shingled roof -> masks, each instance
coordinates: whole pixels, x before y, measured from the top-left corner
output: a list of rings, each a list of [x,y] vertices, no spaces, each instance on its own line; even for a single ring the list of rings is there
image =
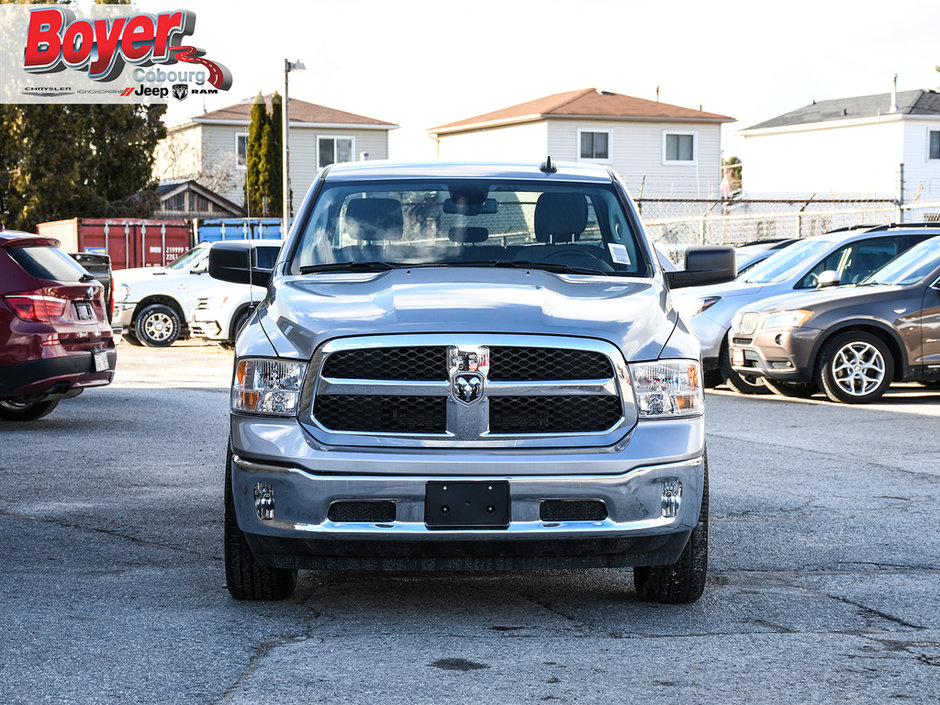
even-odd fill
[[[395,124],[291,98],[289,112],[291,123],[306,123],[324,125],[340,125],[398,128]],[[229,122],[242,122],[247,125],[250,121],[250,114],[254,98],[193,117],[192,121],[197,123],[222,121]],[[264,97],[267,110],[271,110],[272,93]]]
[[[745,129],[752,130],[844,120],[868,118],[891,114],[910,115],[940,115],[940,93],[924,90],[912,90],[897,93],[898,110],[891,113],[891,93],[829,100],[815,102],[795,110]]]
[[[613,120],[636,120],[714,122],[720,123],[735,121],[731,117],[610,92],[589,88],[580,90],[555,94],[470,118],[428,129],[431,134],[449,133],[500,125],[505,125],[549,118],[571,118]]]

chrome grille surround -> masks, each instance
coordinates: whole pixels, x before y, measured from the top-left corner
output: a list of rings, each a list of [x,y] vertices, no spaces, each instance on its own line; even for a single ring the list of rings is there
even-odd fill
[[[617,444],[637,422],[637,411],[626,363],[618,348],[609,342],[586,338],[508,334],[410,334],[342,338],[329,341],[319,347],[311,361],[302,394],[300,421],[317,440],[328,445],[385,447],[474,448],[602,447]],[[316,415],[316,400],[325,396],[383,397],[434,397],[444,399],[446,404],[446,424],[443,432],[427,433],[372,430],[332,428]],[[495,433],[490,430],[490,399],[500,397],[542,397],[547,401],[554,396],[562,398],[597,396],[616,399],[616,404],[606,400],[598,405],[608,410],[609,426],[599,430],[555,429],[549,432]],[[331,355],[357,350],[372,351],[393,348],[432,348],[446,346],[448,353],[448,371],[437,380],[364,379],[325,377],[323,372]],[[599,353],[610,362],[608,377],[596,379],[560,379],[557,369],[545,380],[504,381],[492,379],[489,351],[496,347],[585,352],[596,358]],[[458,397],[461,382],[465,389],[468,376],[477,377],[482,387],[482,397],[470,403]]]

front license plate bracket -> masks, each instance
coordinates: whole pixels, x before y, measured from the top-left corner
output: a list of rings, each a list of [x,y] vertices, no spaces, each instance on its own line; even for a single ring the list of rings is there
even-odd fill
[[[508,528],[510,520],[510,494],[508,481],[431,481],[426,484],[425,522],[429,529],[459,529]]]

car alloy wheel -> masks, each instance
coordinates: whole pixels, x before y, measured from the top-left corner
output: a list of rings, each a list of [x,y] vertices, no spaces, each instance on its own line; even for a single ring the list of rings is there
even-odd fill
[[[871,393],[885,380],[885,360],[880,351],[872,345],[863,341],[854,341],[844,346],[836,352],[831,364],[832,375],[835,382],[845,393],[854,396],[864,396]]]
[[[831,400],[846,403],[866,403],[880,398],[889,387],[894,377],[894,359],[886,343],[876,336],[864,331],[849,331],[835,337],[826,344],[821,355],[817,376],[819,385]]]
[[[178,339],[181,331],[181,321],[179,316],[173,308],[162,304],[153,304],[148,306],[136,317],[133,327],[133,332],[138,340],[144,345],[154,347],[167,347]]]

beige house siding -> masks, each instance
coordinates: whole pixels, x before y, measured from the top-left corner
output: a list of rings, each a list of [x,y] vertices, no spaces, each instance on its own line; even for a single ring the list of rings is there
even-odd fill
[[[579,130],[609,132],[609,160],[601,163],[611,166],[621,177],[634,197],[639,197],[642,183],[644,197],[708,198],[719,194],[721,158],[720,125],[708,123],[656,122],[553,119],[548,121],[548,148],[553,157],[560,161],[579,161]],[[696,160],[694,164],[671,164],[664,161],[664,137],[665,133],[693,133],[696,144]]]
[[[239,205],[244,203],[245,168],[236,165],[236,134],[248,134],[248,125],[196,123],[171,131],[170,135],[158,145],[155,155],[154,177],[160,181],[192,179]],[[293,205],[295,211],[317,175],[317,137],[353,137],[353,160],[360,160],[362,153],[367,153],[369,160],[388,159],[388,129],[367,129],[322,128],[292,125],[290,132],[290,170]]]

